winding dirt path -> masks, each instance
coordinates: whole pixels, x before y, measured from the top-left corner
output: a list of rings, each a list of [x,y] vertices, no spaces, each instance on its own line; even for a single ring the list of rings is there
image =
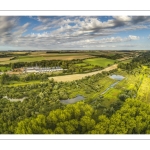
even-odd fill
[[[117,68],[118,64],[114,64],[114,65],[108,67],[102,70],[89,73],[81,74],[76,74],[63,76],[49,77],[49,79],[53,79],[52,78],[56,81],[58,82],[63,81],[63,82],[77,80],[84,78],[84,77],[89,76],[96,75],[94,74],[100,73],[104,71],[109,71]]]

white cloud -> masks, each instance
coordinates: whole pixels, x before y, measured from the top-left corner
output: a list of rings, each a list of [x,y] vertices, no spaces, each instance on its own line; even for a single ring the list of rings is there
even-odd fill
[[[67,24],[73,23],[77,25],[80,23],[80,19],[79,18],[81,17],[75,17],[77,18],[73,17],[68,17],[70,16],[64,17],[58,17],[58,16],[54,18],[53,19],[49,17],[45,17],[41,16],[42,17],[37,17],[37,20],[41,22],[42,22],[42,24],[37,26],[32,29],[35,30],[39,31],[46,30],[53,28],[60,28],[62,26],[69,25]]]
[[[26,33],[28,26],[29,28],[30,23],[26,22],[28,23],[25,23],[25,24],[21,26],[16,26],[18,27],[14,28],[14,31],[12,32],[13,36],[21,36],[25,31]]]
[[[25,36],[25,37],[34,38],[47,37],[49,37],[49,34],[46,32],[42,32],[44,33],[36,33],[38,34],[32,33]]]
[[[112,17],[119,21],[127,21],[127,22],[132,20],[132,18],[128,16],[114,16]]]
[[[128,39],[129,37],[129,40],[139,40],[141,38],[139,36],[129,35]]]
[[[112,37],[108,38],[104,38],[98,41],[101,43],[111,43],[122,42],[124,40],[120,37]]]

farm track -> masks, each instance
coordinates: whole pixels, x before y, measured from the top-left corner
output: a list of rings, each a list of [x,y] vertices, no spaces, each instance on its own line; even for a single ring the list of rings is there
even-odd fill
[[[61,76],[51,77],[48,79],[53,79],[58,82],[62,82],[61,81],[65,82],[69,81],[78,80],[83,78],[87,76],[91,76],[96,74],[101,73],[104,71],[109,71],[115,69],[117,69],[118,64],[114,64],[116,65],[113,65],[102,70],[88,73],[84,74],[77,74],[69,75]]]

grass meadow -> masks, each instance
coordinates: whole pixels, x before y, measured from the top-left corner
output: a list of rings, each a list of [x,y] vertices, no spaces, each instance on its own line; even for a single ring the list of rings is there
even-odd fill
[[[97,66],[95,65],[102,67],[108,67],[106,66],[114,64],[115,60],[104,58],[94,58],[90,59],[86,59],[82,62],[92,65],[94,65]]]

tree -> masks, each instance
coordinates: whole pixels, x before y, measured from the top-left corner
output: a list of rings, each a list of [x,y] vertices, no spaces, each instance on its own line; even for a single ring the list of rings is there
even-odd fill
[[[125,101],[128,97],[129,96],[125,94],[121,94],[120,93],[119,98],[121,101]]]
[[[32,129],[31,131],[30,124],[29,126],[30,120],[28,119],[26,119],[18,123],[18,126],[15,131],[15,134],[33,134]]]
[[[64,133],[69,134],[73,134],[78,133],[78,121],[74,119],[73,120],[65,121],[66,122],[61,122],[57,124],[57,127],[61,127],[63,129]]]
[[[9,81],[9,75],[8,75],[5,73],[4,72],[1,76],[1,81],[0,81],[2,85],[8,82],[6,81]]]
[[[56,127],[54,131],[55,134],[64,134],[65,133],[63,129],[60,127]]]
[[[14,70],[15,66],[14,67],[14,63],[11,63],[11,69]]]
[[[81,127],[80,126],[81,130],[80,133],[84,133],[82,134],[88,133],[88,131],[92,130],[94,128],[95,124],[95,120],[90,117],[86,116],[83,116],[80,121],[80,123],[79,123]]]
[[[108,118],[104,115],[102,115],[98,117],[99,122],[95,125],[93,130],[89,131],[90,134],[107,134],[108,132],[110,122],[109,118]]]

